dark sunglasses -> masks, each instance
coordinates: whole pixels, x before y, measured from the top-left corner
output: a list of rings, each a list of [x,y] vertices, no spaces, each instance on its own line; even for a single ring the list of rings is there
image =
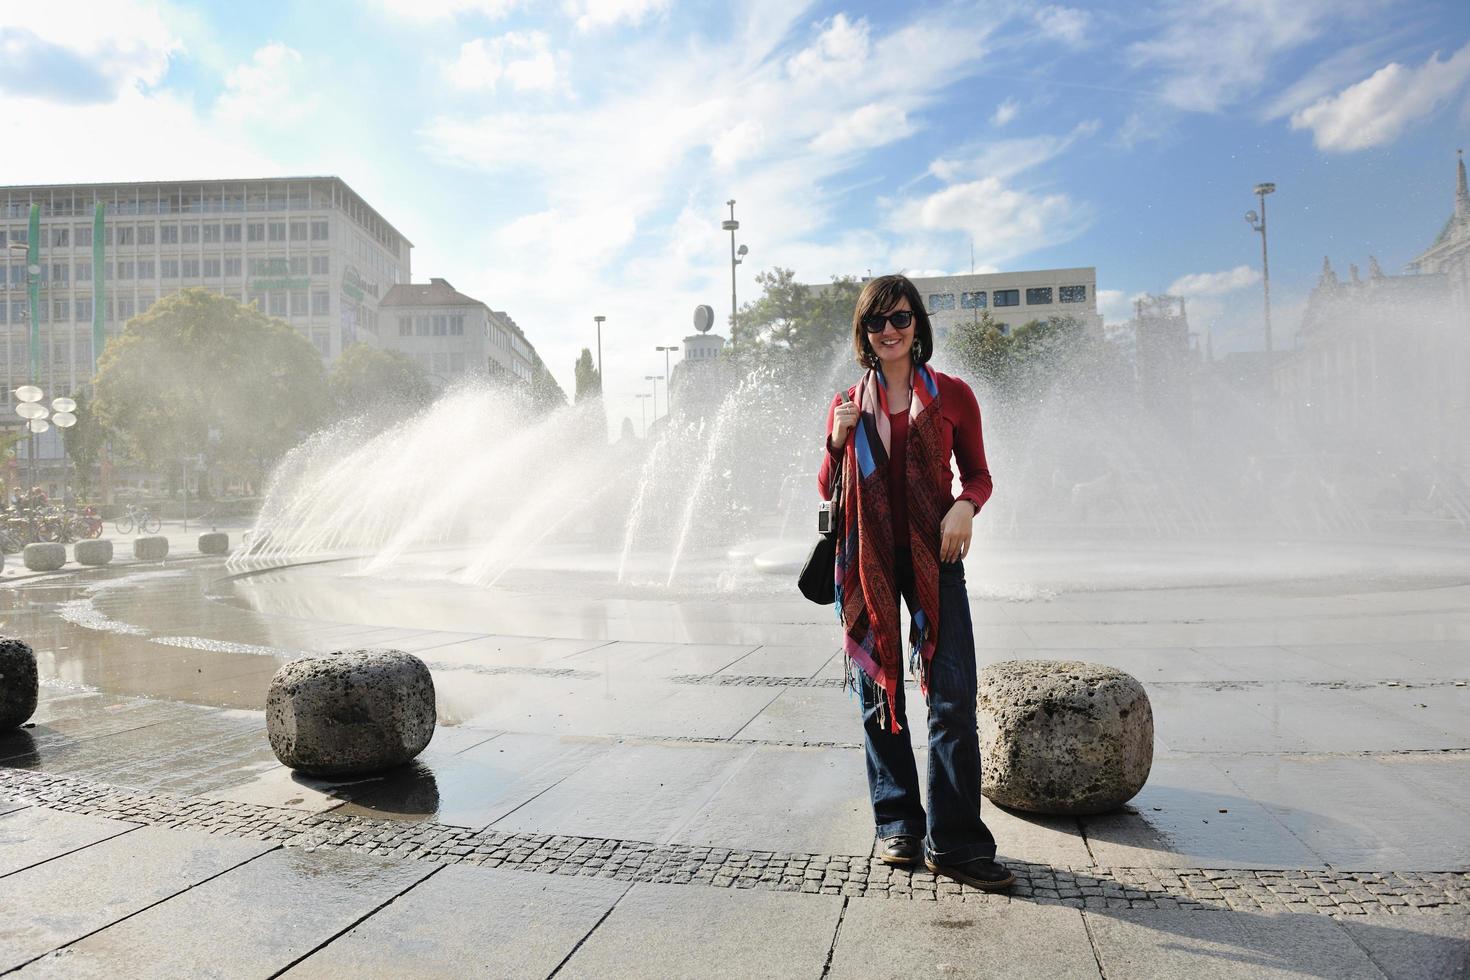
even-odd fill
[[[915,314],[910,311],[898,311],[885,315],[879,315],[875,314],[866,316],[861,321],[865,331],[871,334],[878,334],[883,332],[887,323],[891,322],[896,329],[901,331],[910,327],[913,323]]]

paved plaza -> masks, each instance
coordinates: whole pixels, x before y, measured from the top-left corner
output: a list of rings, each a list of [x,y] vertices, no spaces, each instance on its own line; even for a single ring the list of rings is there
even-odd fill
[[[1077,819],[983,809],[1018,886],[994,896],[875,860],[856,705],[844,689],[830,611],[769,593],[683,595],[563,583],[529,572],[487,591],[401,574],[363,577],[341,562],[242,572],[193,555],[180,535],[171,561],[37,575],[7,571],[0,598],[5,631],[35,646],[43,700],[31,726],[0,739],[0,969],[24,976],[333,976],[1208,977],[1437,978],[1470,976],[1470,579],[1458,554],[1424,568],[1227,585],[1190,582],[1007,595],[985,581],[983,551],[969,562],[979,661],[1076,658],[1123,668],[1145,683],[1156,715],[1156,756],[1148,786],[1119,813]],[[302,652],[387,646],[415,652],[434,672],[440,727],[416,763],[376,778],[339,782],[299,778],[277,763],[265,739],[263,701],[274,670]]]

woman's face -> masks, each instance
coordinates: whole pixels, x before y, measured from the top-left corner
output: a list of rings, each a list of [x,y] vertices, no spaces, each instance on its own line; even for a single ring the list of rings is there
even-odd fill
[[[901,330],[896,328],[891,321],[885,323],[882,331],[877,334],[869,334],[868,339],[874,351],[882,364],[889,366],[906,361],[910,356],[915,334],[915,321],[911,319],[909,326]],[[900,297],[896,304],[889,309],[880,312],[885,315],[903,311],[911,311],[911,304],[907,298]]]

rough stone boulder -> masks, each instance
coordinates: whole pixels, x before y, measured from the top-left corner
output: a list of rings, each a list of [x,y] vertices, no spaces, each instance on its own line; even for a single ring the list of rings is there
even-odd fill
[[[412,759],[427,746],[434,732],[436,713],[435,689],[429,670],[421,659],[399,650],[368,649],[337,652],[290,662],[278,670],[270,683],[266,707],[267,734],[274,753],[284,765],[307,774],[329,776],[367,773],[397,766]]]
[[[58,569],[65,565],[67,559],[65,545],[53,542],[38,542],[25,545],[23,552],[23,561],[26,567],[33,571],[50,571]]]
[[[1154,727],[1150,701],[1141,683],[1127,673],[1106,666],[1075,661],[1007,661],[986,667],[979,673],[977,707],[982,756],[983,794],[994,802],[1014,809],[1049,814],[1093,814],[1116,809],[1136,794],[1146,782],[1152,764]]]
[[[0,637],[0,733],[23,725],[35,711],[38,699],[38,670],[34,652],[28,644],[12,638]]]
[[[133,554],[135,559],[147,561],[161,561],[166,558],[169,550],[168,538],[161,536],[141,536],[133,539]]]
[[[198,540],[198,550],[201,554],[210,555],[226,555],[229,551],[229,538],[227,532],[207,532],[199,535]]]
[[[105,539],[79,540],[74,547],[75,560],[81,565],[96,566],[105,565],[111,562],[114,552],[113,541]]]

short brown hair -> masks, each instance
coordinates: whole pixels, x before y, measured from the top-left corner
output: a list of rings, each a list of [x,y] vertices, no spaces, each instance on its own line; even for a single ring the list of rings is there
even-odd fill
[[[897,305],[900,299],[907,299],[915,316],[914,343],[919,355],[914,360],[920,364],[927,363],[933,352],[933,344],[931,322],[918,290],[908,278],[902,275],[888,275],[869,280],[864,286],[857,300],[853,318],[852,344],[857,362],[864,367],[877,367],[877,360],[862,321],[870,315],[887,312]]]

